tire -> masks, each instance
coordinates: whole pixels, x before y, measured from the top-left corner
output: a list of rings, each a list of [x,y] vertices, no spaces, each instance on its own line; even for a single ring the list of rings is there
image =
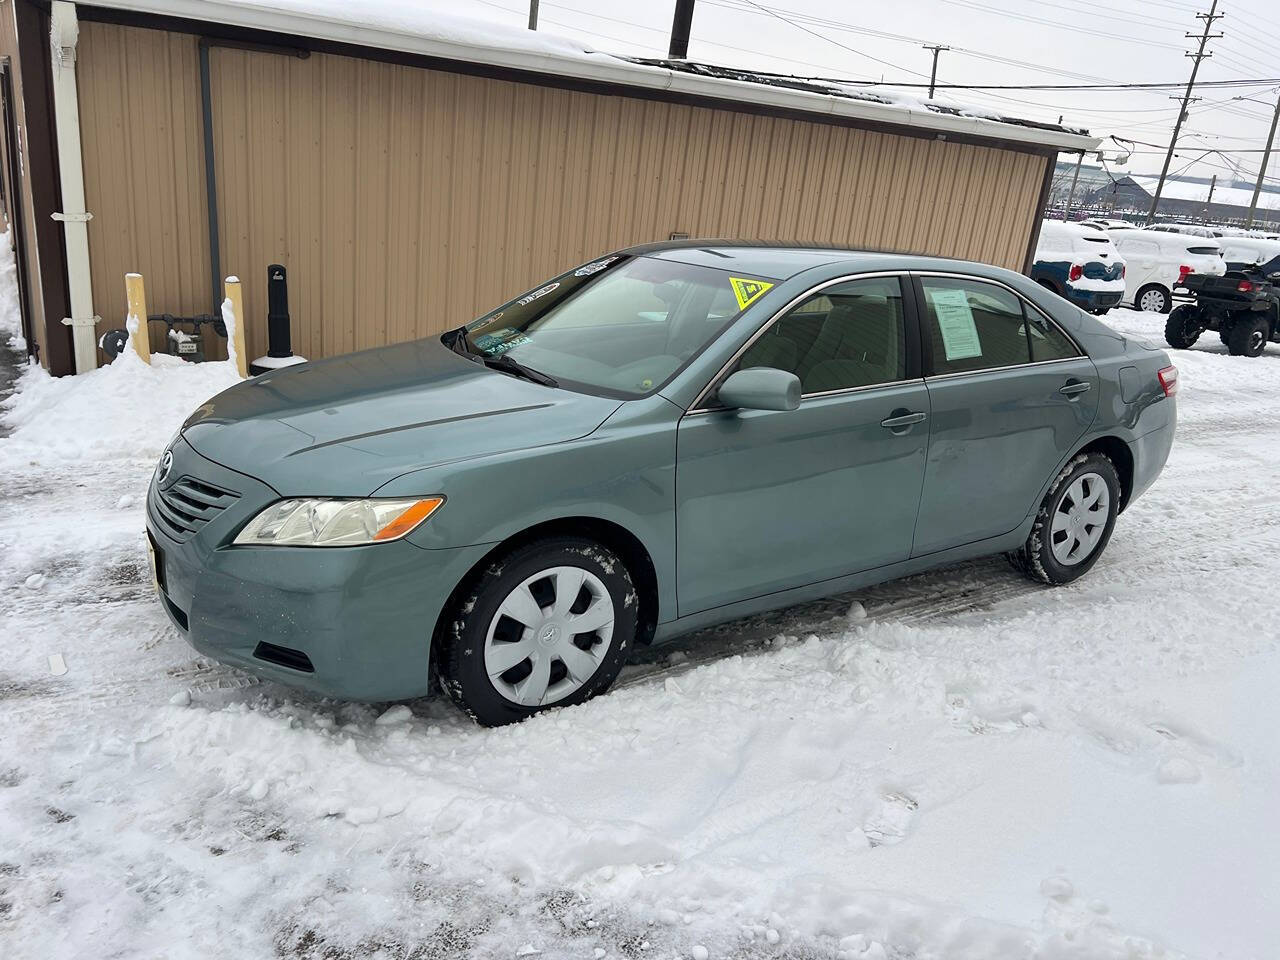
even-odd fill
[[[1052,281],[1043,278],[1036,281],[1041,286],[1057,294],[1061,295],[1058,286]]]
[[[1165,314],[1169,314],[1172,308],[1172,298],[1170,292],[1164,287],[1158,284],[1149,284],[1138,290],[1134,300],[1135,307],[1138,311]]]
[[[1077,455],[1063,468],[1047,492],[1024,545],[1006,556],[1013,566],[1032,579],[1051,585],[1071,583],[1089,571],[1105,549],[1113,530],[1121,499],[1119,477],[1112,461],[1102,453]],[[1101,504],[1103,513],[1098,515],[1093,509],[1072,515],[1077,497],[1085,503]],[[1081,516],[1079,523],[1072,520],[1072,516]],[[1098,522],[1089,524],[1090,515]]]
[[[1165,327],[1165,338],[1168,345],[1176,349],[1187,349],[1193,345],[1204,331],[1205,327],[1197,309],[1193,306],[1184,304],[1172,310],[1168,317]]]
[[[452,610],[453,620],[443,629],[443,649],[433,657],[441,687],[460,708],[484,726],[495,726],[520,721],[544,709],[579,704],[607,689],[617,676],[635,638],[638,621],[638,597],[627,568],[612,551],[586,538],[554,537],[531,542],[492,561]],[[569,629],[579,617],[594,630],[577,632]],[[499,673],[490,674],[509,661],[510,665]],[[608,626],[594,626],[608,616]]]
[[[1270,325],[1266,317],[1242,318],[1232,324],[1226,338],[1229,354],[1239,356],[1256,357],[1262,354],[1265,348],[1270,330]]]

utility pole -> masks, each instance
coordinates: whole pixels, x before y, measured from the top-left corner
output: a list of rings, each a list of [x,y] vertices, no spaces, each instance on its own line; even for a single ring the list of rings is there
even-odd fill
[[[1209,208],[1212,202],[1212,198],[1216,185],[1216,173],[1212,175],[1207,197],[1202,213],[1202,221],[1207,221],[1209,218]]]
[[[675,9],[669,49],[669,59],[685,59],[687,55],[694,9],[694,0],[677,0]]]
[[[528,23],[528,29],[532,31],[536,31],[537,27],[539,8],[539,0],[530,0],[529,16]]]
[[[1272,149],[1278,121],[1280,121],[1280,95],[1278,95],[1276,107],[1271,124],[1266,148],[1264,152],[1249,209],[1246,228],[1252,228],[1260,193],[1263,187],[1270,154]]]
[[[936,45],[924,44],[923,48],[932,51],[932,66],[928,96],[930,100],[934,98],[937,72],[938,59],[940,52],[949,50],[950,46],[935,44]]]
[[[1183,55],[1193,58],[1193,67],[1182,100],[1179,115],[1175,125],[1157,186],[1146,221],[1147,226],[1154,221],[1162,191],[1176,146],[1181,127],[1187,115],[1187,111],[1192,99],[1191,95],[1201,62],[1213,54],[1204,52],[1209,39],[1220,38],[1222,34],[1209,34],[1213,23],[1225,16],[1216,14],[1217,0],[1213,0],[1209,14],[1197,13],[1196,17],[1204,21],[1203,33],[1198,37],[1199,45],[1195,54],[1187,52]],[[1197,39],[1195,35],[1187,33],[1186,38]]]
[[[1067,223],[1070,219],[1070,213],[1077,185],[1078,177],[1084,154],[1082,150],[1078,155],[1078,159],[1074,171],[1068,198],[1063,215],[1063,221]]]

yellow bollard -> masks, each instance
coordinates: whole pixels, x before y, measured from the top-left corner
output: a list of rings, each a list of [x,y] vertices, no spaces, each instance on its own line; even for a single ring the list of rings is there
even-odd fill
[[[244,332],[244,311],[241,284],[237,277],[228,277],[224,282],[224,301],[222,307],[222,313],[228,336],[228,352],[242,378],[246,378],[248,374]]]
[[[135,273],[128,273],[125,278],[128,309],[128,316],[126,324],[129,334],[129,342],[142,361],[150,365],[151,359],[144,281],[142,275]]]

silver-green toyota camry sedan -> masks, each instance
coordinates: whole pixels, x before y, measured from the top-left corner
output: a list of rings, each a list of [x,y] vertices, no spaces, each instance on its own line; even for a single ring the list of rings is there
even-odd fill
[[[974,263],[899,255],[703,241],[636,246],[576,267],[446,335],[282,369],[235,386],[198,408],[163,455],[148,495],[147,527],[160,599],[172,621],[201,653],[267,678],[343,698],[382,702],[425,695],[433,681],[482,724],[513,722],[548,707],[580,703],[611,685],[630,649],[707,625],[982,555],[1003,553],[1025,574],[1051,584],[1069,583],[1089,570],[1106,547],[1118,515],[1153,482],[1167,459],[1174,433],[1177,372],[1163,351],[1121,335],[1021,275]]]

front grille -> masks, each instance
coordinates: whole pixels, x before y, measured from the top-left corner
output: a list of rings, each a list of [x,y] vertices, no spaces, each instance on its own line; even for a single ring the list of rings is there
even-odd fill
[[[155,519],[168,535],[178,542],[184,542],[238,499],[238,494],[190,477],[184,476],[167,489],[156,488],[153,500]]]

